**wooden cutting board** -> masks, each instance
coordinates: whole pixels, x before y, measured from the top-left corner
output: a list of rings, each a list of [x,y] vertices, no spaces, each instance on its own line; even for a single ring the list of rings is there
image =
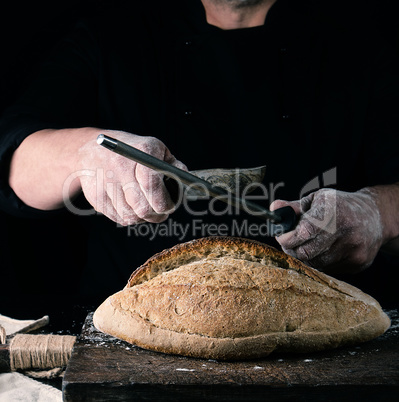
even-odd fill
[[[76,343],[63,380],[63,396],[65,401],[119,401],[123,400],[146,401],[192,401],[196,400],[219,401],[283,401],[287,400],[304,401],[322,400],[335,401],[351,401],[363,398],[368,401],[392,401],[399,395],[399,312],[395,310],[388,312],[392,321],[392,327],[378,339],[359,345],[320,353],[295,355],[272,355],[264,359],[239,362],[224,362],[181,357],[147,351],[102,333],[95,329],[92,322],[92,312],[87,316],[81,334]]]

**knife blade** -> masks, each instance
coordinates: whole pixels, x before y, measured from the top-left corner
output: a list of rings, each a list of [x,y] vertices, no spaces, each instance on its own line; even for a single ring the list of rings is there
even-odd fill
[[[113,152],[128,158],[165,175],[165,176],[180,182],[187,186],[193,187],[197,190],[203,191],[204,195],[213,197],[234,207],[237,207],[247,213],[255,216],[261,219],[270,221],[271,225],[270,235],[273,236],[287,232],[293,229],[296,223],[296,214],[292,207],[285,207],[272,211],[264,207],[249,200],[239,197],[196,176],[184,170],[178,168],[170,164],[116,139],[100,133],[97,139],[97,143]]]

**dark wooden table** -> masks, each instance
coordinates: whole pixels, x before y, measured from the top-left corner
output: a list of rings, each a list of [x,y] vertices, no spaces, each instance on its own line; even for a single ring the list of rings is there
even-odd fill
[[[392,326],[386,333],[377,339],[360,345],[319,353],[298,355],[272,355],[265,359],[237,362],[224,362],[188,358],[157,353],[144,350],[97,331],[92,324],[92,313],[87,316],[80,336],[75,346],[63,380],[63,396],[65,401],[117,401],[121,400],[148,401],[191,401],[195,400],[224,401],[286,401],[295,399],[295,401],[353,401],[362,398],[366,401],[399,401],[399,311],[393,310],[388,312],[392,321]]]

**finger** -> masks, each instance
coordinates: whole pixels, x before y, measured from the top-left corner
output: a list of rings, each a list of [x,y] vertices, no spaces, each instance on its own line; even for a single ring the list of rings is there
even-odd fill
[[[135,172],[136,178],[139,183],[143,193],[147,199],[149,204],[156,213],[163,215],[172,213],[175,209],[175,205],[167,190],[163,180],[163,176],[156,172],[141,165],[137,165]],[[185,164],[175,158],[167,147],[160,141],[154,138],[148,138],[146,142],[142,146],[144,151],[176,167],[186,171],[188,170]]]
[[[110,193],[109,190],[107,194],[111,201],[113,206],[117,213],[119,218],[117,223],[123,226],[127,226],[144,222],[144,220],[140,218],[126,200],[122,185],[118,183],[115,183],[115,187],[112,188],[115,190]]]
[[[292,201],[278,200],[274,200],[270,205],[269,209],[272,211],[288,206],[292,207],[297,215],[301,215],[300,201]]]
[[[141,150],[157,158],[166,162],[183,170],[188,170],[185,164],[175,158],[170,151],[162,141],[153,137],[146,137],[146,141],[141,144]]]
[[[305,263],[305,264],[325,273],[330,273],[335,271],[330,268],[335,266],[338,262],[337,253],[331,250],[333,246],[330,246],[327,250],[321,251],[321,249],[319,253],[314,253],[314,257],[311,253],[304,252],[306,253],[304,255],[303,250],[297,249],[285,249],[283,246],[282,248],[285,253],[295,258],[300,260]]]
[[[120,218],[117,213],[115,208],[114,208],[111,200],[105,191],[97,192],[97,190],[92,186],[90,182],[88,182],[82,187],[86,200],[90,203],[97,213],[101,214],[107,217],[116,223]]]
[[[317,226],[313,225],[306,217],[302,216],[294,230],[283,234],[276,238],[280,245],[286,249],[294,249],[302,245],[310,240],[315,238],[319,234],[320,230]]]
[[[162,175],[141,165],[136,165],[135,174],[136,179],[140,187],[141,191],[148,203],[154,213],[162,215],[169,214],[174,211],[174,204],[165,186]],[[142,201],[142,206],[145,204]]]
[[[294,230],[279,236],[277,239],[280,244],[287,249],[295,248],[300,246],[319,235],[322,230],[326,230],[329,222],[333,220],[333,215],[325,211],[325,208],[320,208],[320,198],[316,197],[321,192],[314,192],[298,201],[293,201],[291,206],[294,208],[297,213],[299,208],[301,216],[297,225]],[[324,203],[321,204],[324,207]]]
[[[335,243],[336,239],[332,236],[324,234],[319,234],[319,235],[295,248],[292,249],[298,259],[311,263],[322,255],[327,252],[326,259],[328,256],[328,250],[331,250],[332,245]]]
[[[186,165],[180,161],[175,158],[171,153],[168,148],[165,148],[164,159],[166,162],[178,168],[183,170],[188,171],[188,169]]]
[[[138,217],[144,221],[155,223],[163,222],[168,216],[168,214],[157,213],[152,207],[149,203],[148,200],[142,191],[139,183],[135,181],[123,185],[122,189],[123,189],[125,199],[127,203]]]

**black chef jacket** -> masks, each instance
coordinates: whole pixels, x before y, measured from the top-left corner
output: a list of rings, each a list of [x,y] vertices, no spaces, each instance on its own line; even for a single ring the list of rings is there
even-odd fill
[[[21,99],[4,112],[1,122],[1,151],[0,204],[4,211],[17,217],[46,219],[46,234],[51,233],[51,222],[63,214],[76,223],[76,231],[59,238],[59,243],[75,237],[81,242],[81,231],[87,232],[87,252],[76,255],[68,248],[76,262],[64,276],[70,276],[83,293],[104,297],[123,287],[132,271],[156,252],[180,242],[209,235],[238,235],[257,239],[273,245],[278,244],[258,228],[260,221],[242,213],[193,216],[182,207],[162,225],[146,224],[122,229],[99,214],[77,217],[69,211],[38,211],[23,204],[8,186],[8,166],[12,153],[29,134],[44,128],[98,127],[154,136],[162,140],[176,157],[188,165],[189,169],[250,167],[266,165],[262,203],[266,206],[276,198],[292,200],[321,187],[331,186],[344,191],[355,191],[365,186],[397,182],[399,174],[398,150],[393,144],[399,128],[397,117],[399,88],[397,63],[390,51],[365,30],[359,29],[321,13],[306,1],[278,0],[271,8],[264,26],[226,31],[207,24],[201,1],[182,1],[171,2],[132,2],[121,9],[80,22],[46,60],[37,76]],[[372,293],[386,285],[380,268],[371,271],[373,286],[364,290]],[[207,204],[197,202],[189,204],[191,209],[203,212]],[[54,270],[64,254],[59,247],[53,258]],[[81,196],[74,204],[81,209],[91,208]],[[382,268],[386,273],[391,259],[383,256]],[[37,260],[42,259],[42,250],[35,250]]]

